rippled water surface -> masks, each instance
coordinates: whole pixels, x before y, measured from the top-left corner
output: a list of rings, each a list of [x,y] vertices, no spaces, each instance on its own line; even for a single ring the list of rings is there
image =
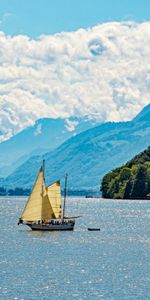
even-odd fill
[[[18,299],[31,300],[38,299],[51,300],[90,299],[94,300],[99,299],[117,300],[132,299],[146,300],[150,299],[150,202],[146,201],[116,201],[99,199],[69,198],[67,203],[69,204],[67,213],[71,215],[82,215],[82,218],[77,220],[74,232],[33,232],[25,226],[16,226],[17,222],[25,203],[26,198],[0,198],[1,206],[0,230],[1,238],[1,242],[0,253],[1,257],[0,272],[1,279],[0,284],[0,299],[5,300]],[[86,230],[91,226],[101,227],[101,232],[90,232]]]

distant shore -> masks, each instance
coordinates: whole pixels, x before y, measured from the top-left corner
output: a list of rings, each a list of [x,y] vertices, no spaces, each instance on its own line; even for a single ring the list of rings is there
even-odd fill
[[[31,189],[29,188],[24,189],[19,187],[14,188],[8,188],[8,189],[4,187],[0,187],[0,196],[29,196],[30,192],[31,194]],[[101,196],[100,192],[91,190],[68,190],[67,192],[68,196],[83,196],[87,198],[100,198]],[[62,195],[64,194],[64,190],[62,190]]]

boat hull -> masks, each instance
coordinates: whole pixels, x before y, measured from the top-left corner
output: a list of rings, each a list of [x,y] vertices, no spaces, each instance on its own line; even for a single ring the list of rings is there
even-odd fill
[[[88,228],[88,231],[100,231],[100,228]]]
[[[67,231],[72,230],[74,229],[74,225],[76,224],[72,223],[63,223],[65,224],[61,223],[63,224],[26,224],[33,230],[48,231]]]

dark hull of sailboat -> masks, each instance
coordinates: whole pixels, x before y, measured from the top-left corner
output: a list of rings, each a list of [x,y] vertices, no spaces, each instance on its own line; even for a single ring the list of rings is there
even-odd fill
[[[70,231],[74,229],[74,227],[75,223],[66,223],[62,224],[27,224],[32,230],[45,231],[67,231],[71,230]]]

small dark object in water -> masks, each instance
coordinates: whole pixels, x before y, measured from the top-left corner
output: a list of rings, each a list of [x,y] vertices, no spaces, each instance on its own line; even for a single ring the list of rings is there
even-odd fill
[[[100,228],[88,228],[88,231],[100,231]]]

